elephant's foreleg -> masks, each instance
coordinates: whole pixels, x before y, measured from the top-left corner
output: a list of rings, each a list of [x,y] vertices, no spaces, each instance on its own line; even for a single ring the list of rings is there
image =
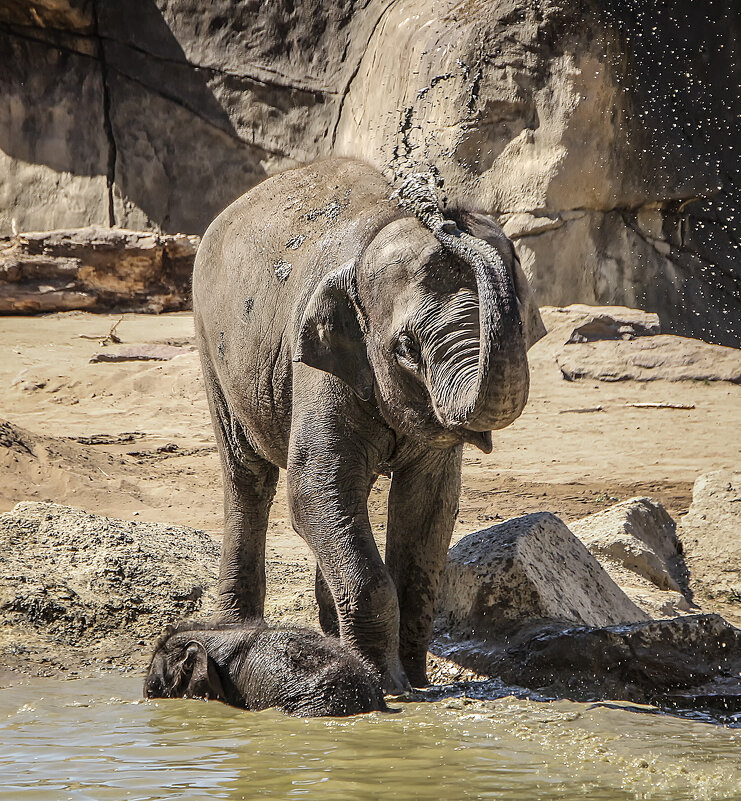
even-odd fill
[[[218,385],[205,364],[204,367],[208,395],[222,467],[224,490],[224,532],[219,574],[216,617],[227,622],[238,622],[263,618],[265,594],[265,543],[269,512],[275,492],[280,470],[256,454],[249,442],[246,433],[231,415]]]
[[[413,686],[427,686],[426,655],[432,632],[435,602],[459,503],[462,446],[445,451],[429,451],[416,461],[394,472],[389,497],[386,555],[386,563],[397,589],[400,613],[400,660]]]
[[[288,490],[293,525],[314,553],[337,609],[340,637],[372,662],[379,671],[386,692],[397,693],[405,691],[409,686],[399,661],[398,640],[399,617],[396,590],[377,548],[368,517],[367,496],[374,477],[373,468],[377,461],[367,451],[371,448],[366,437],[339,437],[329,429],[338,424],[347,426],[349,421],[332,413],[330,420],[294,420],[288,463]]]

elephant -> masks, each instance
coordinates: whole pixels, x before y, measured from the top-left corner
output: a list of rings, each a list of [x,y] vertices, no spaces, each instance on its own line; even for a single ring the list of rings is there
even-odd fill
[[[458,508],[463,442],[491,453],[491,432],[511,424],[524,409],[530,387],[526,347],[542,334],[542,322],[511,242],[489,215],[459,209],[443,217],[434,188],[424,174],[412,174],[395,190],[377,169],[358,160],[332,158],[271,176],[231,204],[208,228],[197,251],[192,284],[196,336],[224,477],[224,535],[218,587],[218,619],[235,622],[261,619],[265,607],[265,532],[280,470],[285,468],[291,523],[316,556],[316,592],[322,628],[355,648],[378,669],[387,693],[398,694],[427,685],[426,656],[432,632],[435,599]],[[380,474],[391,476],[384,563],[373,536],[366,506],[371,487]]]
[[[310,629],[296,628],[270,628],[263,624],[201,624],[187,621],[169,629],[156,645],[144,684],[144,696],[150,698],[201,698],[220,701],[253,711],[276,707],[291,715],[304,716],[346,716],[375,711],[388,711],[378,673],[373,667],[338,639],[324,636]]]

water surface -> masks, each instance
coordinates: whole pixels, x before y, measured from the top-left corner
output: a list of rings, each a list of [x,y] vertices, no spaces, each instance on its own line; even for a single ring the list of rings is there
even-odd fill
[[[197,799],[299,799],[368,801],[386,797],[399,801],[411,799],[502,799],[527,801],[585,799],[592,801],[711,799],[741,800],[741,730],[647,712],[634,706],[535,701],[506,697],[491,701],[454,698],[435,702],[396,704],[401,711],[393,715],[375,714],[348,719],[294,719],[274,711],[246,713],[215,702],[140,699],[141,680],[111,674],[85,680],[32,679],[0,690],[0,799],[23,801]]]

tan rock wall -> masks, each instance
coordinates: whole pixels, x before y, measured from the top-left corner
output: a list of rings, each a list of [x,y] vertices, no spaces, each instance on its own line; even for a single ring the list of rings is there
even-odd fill
[[[270,173],[330,154],[364,157],[392,175],[419,168],[438,172],[442,200],[497,213],[515,241],[541,304],[622,304],[658,312],[664,329],[738,347],[741,335],[739,98],[730,88],[741,83],[741,11],[682,1],[648,8],[636,3],[583,0],[528,2],[524,0],[369,0],[254,3],[248,0],[134,0],[125,4],[96,0],[15,0],[0,8],[0,34],[6,54],[0,73],[0,234],[94,224],[109,224],[166,233],[200,233],[223,207]]]

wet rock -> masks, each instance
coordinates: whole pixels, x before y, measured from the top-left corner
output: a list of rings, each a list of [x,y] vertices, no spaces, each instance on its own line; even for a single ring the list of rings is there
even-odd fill
[[[570,523],[569,528],[586,546],[625,593],[650,617],[674,616],[693,611],[689,599],[688,574],[683,555],[682,546],[676,534],[676,525],[662,505],[648,498],[633,498],[600,512]]]
[[[212,590],[216,581],[219,547],[207,533],[177,526],[109,519],[69,507],[46,503],[18,503],[13,510],[0,516],[0,648],[19,641],[58,654],[71,647],[88,652],[119,656],[135,651],[140,640],[147,643],[167,624],[198,612],[207,613],[213,609]]]
[[[573,535],[560,519],[548,512],[523,516],[466,536],[450,550],[438,601],[436,627],[438,631],[464,636],[497,636],[547,621],[558,621],[560,625],[581,624],[600,626],[645,620],[647,616],[626,596],[577,537]]]
[[[678,533],[685,551],[687,563],[691,574],[691,587],[707,596],[736,605],[741,604],[741,473],[729,470],[723,470],[702,475],[695,481],[692,503],[688,512],[679,522]]]
[[[686,698],[715,692],[714,705],[723,694],[731,705],[737,705],[741,684],[741,632],[717,615],[695,615],[667,620],[652,621],[617,627],[575,629],[538,634],[507,654],[507,658],[501,661],[498,672],[504,680],[523,684],[529,688],[578,700],[601,698],[623,699],[641,703],[655,703],[683,691]]]
[[[619,581],[632,576],[621,589],[586,548],[557,517],[547,513],[528,515],[464,537],[451,551],[443,580],[431,652],[480,676],[487,676],[552,696],[577,700],[612,699],[729,711],[741,710],[741,631],[719,616],[697,614],[652,621],[640,607],[645,584],[653,586],[652,602],[671,594],[682,598],[687,579],[673,522],[663,508],[646,498],[636,498],[577,522],[575,527],[604,562],[604,567]],[[679,588],[659,590],[658,586]]]
[[[697,340],[671,335],[646,336],[631,341],[613,340],[601,340],[567,345],[557,356],[557,361],[565,380],[587,379],[605,381],[621,381],[625,380],[644,381],[662,380],[723,381],[741,384],[741,350],[710,344]]]
[[[118,229],[87,227],[89,228],[26,233],[0,239],[0,313],[27,313],[82,309],[97,311],[113,308],[156,311],[183,309],[190,305],[189,288],[193,262],[199,240],[196,236],[164,235]]]

